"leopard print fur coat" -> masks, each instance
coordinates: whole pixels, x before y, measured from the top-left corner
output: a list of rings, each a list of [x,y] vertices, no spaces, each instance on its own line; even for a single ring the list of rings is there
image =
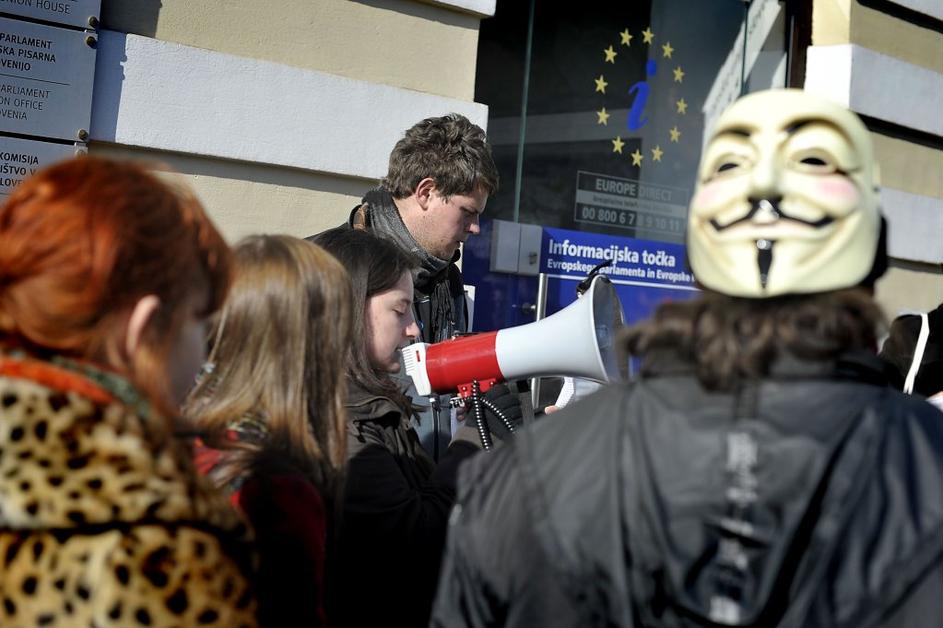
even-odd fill
[[[107,387],[72,368],[0,350],[0,627],[64,626],[255,626],[255,601],[250,585],[251,559],[246,528],[224,500],[194,473],[188,449],[169,435],[159,420],[118,398]]]

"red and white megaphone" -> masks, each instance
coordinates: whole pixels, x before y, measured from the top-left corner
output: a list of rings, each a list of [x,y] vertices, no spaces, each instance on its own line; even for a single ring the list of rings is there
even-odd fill
[[[406,373],[411,377],[419,395],[428,396],[434,393],[459,393],[463,398],[472,395],[472,382],[479,382],[481,392],[486,392],[495,382],[542,376],[572,376],[607,382],[626,377],[627,361],[619,360],[615,342],[616,331],[623,325],[624,317],[620,301],[611,282],[605,277],[597,276],[589,289],[581,298],[562,310],[540,321],[516,327],[463,337],[434,344],[416,343],[402,349]]]

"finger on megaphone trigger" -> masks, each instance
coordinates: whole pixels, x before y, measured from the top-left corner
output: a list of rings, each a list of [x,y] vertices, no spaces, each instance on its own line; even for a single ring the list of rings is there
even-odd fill
[[[510,389],[507,384],[496,384],[490,388],[484,397],[498,408],[503,411],[509,410],[519,406],[519,402],[516,395]]]
[[[489,412],[509,431],[515,431],[515,424],[508,416],[509,413],[504,411],[489,400],[483,398],[482,403]],[[514,415],[513,410],[509,414]]]
[[[521,424],[523,417],[523,411],[519,395],[512,392],[508,386],[504,384],[500,384],[491,388],[485,396],[485,398],[507,417],[508,420],[516,427]]]
[[[485,410],[487,427],[493,438],[497,440],[504,440],[510,433],[504,425],[502,421],[489,410]]]
[[[495,417],[490,413],[488,413],[487,424],[488,429],[494,440],[499,441],[505,440],[509,433],[505,426]]]
[[[520,421],[515,422],[507,418],[507,414],[494,406],[489,400],[483,400],[484,410],[488,428],[492,435],[499,440],[504,440],[511,432],[515,431],[521,425]]]

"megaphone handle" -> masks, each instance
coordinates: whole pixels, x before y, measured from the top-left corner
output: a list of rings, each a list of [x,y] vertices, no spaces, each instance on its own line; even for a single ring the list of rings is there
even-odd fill
[[[490,450],[493,446],[490,433],[487,426],[482,408],[482,402],[487,400],[482,400],[480,389],[480,383],[475,379],[472,383],[472,393],[470,397],[471,401],[477,429],[482,445],[485,450]]]
[[[513,433],[516,429],[512,423],[500,409],[488,399],[482,398],[481,403],[497,416],[502,422],[509,432]]]

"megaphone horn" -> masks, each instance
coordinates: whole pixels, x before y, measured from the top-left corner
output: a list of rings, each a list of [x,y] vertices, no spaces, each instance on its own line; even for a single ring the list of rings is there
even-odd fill
[[[418,393],[423,396],[458,391],[463,398],[471,395],[471,382],[479,381],[482,393],[497,381],[554,375],[580,377],[603,382],[613,381],[625,376],[626,364],[620,362],[615,345],[615,335],[624,318],[620,302],[609,279],[600,276],[595,278],[589,290],[581,298],[562,310],[538,322],[446,341],[435,344],[417,343],[402,349],[406,373],[411,376]]]

